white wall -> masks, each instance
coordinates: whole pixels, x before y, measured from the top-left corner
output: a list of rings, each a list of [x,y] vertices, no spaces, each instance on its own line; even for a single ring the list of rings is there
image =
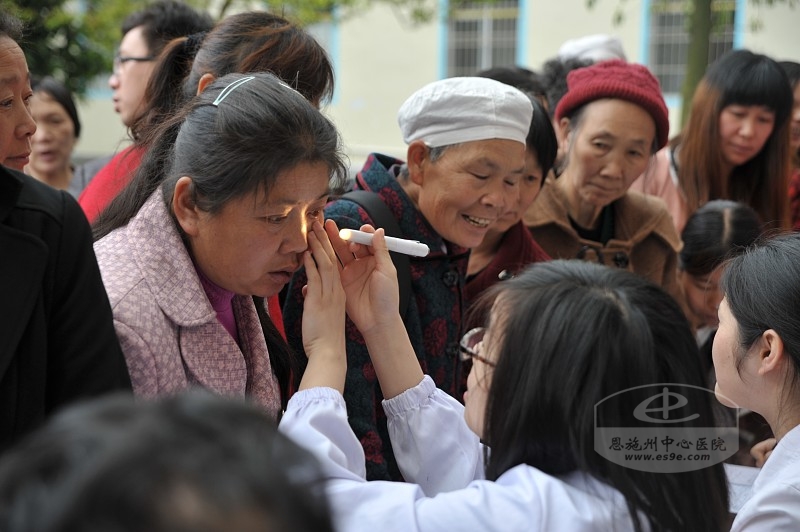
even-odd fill
[[[329,34],[328,47],[336,68],[336,94],[334,100],[324,111],[335,122],[343,137],[353,166],[359,168],[368,153],[375,151],[405,159],[405,149],[396,120],[397,109],[408,96],[423,85],[439,78],[441,70],[440,57],[444,39],[438,19],[421,26],[412,25],[403,14],[381,2],[338,24]],[[526,30],[525,49],[520,52],[522,65],[537,69],[548,59],[555,56],[560,45],[568,39],[594,33],[611,33],[621,38],[629,60],[641,62],[648,32],[643,31],[643,0],[598,0],[592,9],[586,8],[586,0],[521,0],[523,13],[527,14],[523,26]],[[800,60],[800,9],[791,9],[783,4],[772,7],[755,8],[746,0],[737,0],[739,8],[745,13],[738,42],[741,46],[782,59]],[[79,109],[86,131],[77,151],[78,156],[93,156],[114,151],[126,137],[125,130],[111,106],[110,91],[97,90],[94,100],[82,104]],[[625,19],[622,25],[613,26],[613,12],[619,4],[623,6]],[[759,17],[765,28],[752,33],[747,22],[754,16]],[[677,121],[677,109],[671,109],[671,118]]]

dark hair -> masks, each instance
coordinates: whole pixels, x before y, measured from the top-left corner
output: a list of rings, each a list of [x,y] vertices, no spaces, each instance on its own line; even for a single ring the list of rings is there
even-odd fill
[[[783,69],[789,81],[791,86],[794,87],[800,82],[800,63],[792,61],[781,61],[777,63]]]
[[[480,299],[481,306],[494,302],[495,323],[501,323],[499,335],[492,339],[497,358],[487,405],[483,438],[491,452],[486,455],[486,478],[492,480],[519,464],[527,464],[553,476],[576,471],[586,472],[618,490],[626,499],[635,530],[646,528],[639,521],[642,516],[652,530],[719,530],[727,517],[727,487],[721,464],[695,471],[672,474],[643,472],[611,462],[594,451],[594,426],[621,426],[639,402],[626,399],[619,410],[595,415],[595,406],[610,395],[636,387],[668,382],[703,388],[705,383],[695,340],[688,322],[677,302],[659,287],[629,272],[580,261],[558,260],[533,264],[515,278],[493,285]],[[696,408],[704,422],[711,423],[711,400],[705,393]]]
[[[515,66],[513,67],[495,67],[477,72],[474,76],[493,79],[514,87],[525,93],[530,97],[539,101],[543,106],[547,106],[548,103],[544,84],[537,73],[526,68]]]
[[[567,75],[573,70],[591,65],[594,63],[590,60],[571,59],[563,60],[556,57],[545,62],[542,68],[540,78],[545,88],[548,105],[547,107],[549,115],[553,116],[558,103],[567,91]]]
[[[18,43],[20,42],[23,36],[24,25],[21,20],[2,9],[0,9],[0,37],[6,36]]]
[[[545,107],[546,103],[544,96],[543,87],[534,72],[518,67],[498,67],[479,72],[475,76],[493,79],[514,87],[526,93],[531,100],[533,107],[532,121],[526,140],[526,147],[535,153],[545,178],[555,162],[557,154],[558,143],[552,123]],[[436,160],[431,157],[432,162]]]
[[[679,268],[690,275],[698,277],[709,275],[732,254],[739,252],[756,241],[761,234],[762,226],[757,213],[747,205],[729,200],[714,200],[707,203],[690,216],[681,234],[683,246],[679,255]]]
[[[131,128],[132,135],[140,145],[147,145],[155,128],[197,93],[199,81],[204,74],[211,74],[216,78],[232,73],[271,72],[298,91],[316,106],[332,95],[334,83],[333,68],[322,46],[306,31],[282,17],[270,13],[258,11],[235,14],[224,19],[205,35],[194,35],[174,41],[163,51],[148,84],[145,96],[145,108]]]
[[[73,124],[75,137],[79,139],[81,130],[81,124],[73,97],[69,89],[61,82],[50,76],[47,76],[38,80],[33,80],[32,84],[32,89],[34,93],[41,92],[45,93],[62,106],[70,118]]]
[[[279,432],[266,414],[255,406],[197,391],[153,402],[137,401],[130,396],[111,396],[69,407],[9,452],[0,460],[0,529],[9,532],[77,532],[83,530],[175,532],[240,530],[252,532],[283,531],[333,531],[328,506],[320,491],[322,476],[315,458]]]
[[[543,177],[546,177],[555,164],[558,148],[558,143],[552,123],[543,105],[537,99],[531,99],[534,109],[530,128],[526,140],[527,149],[535,153],[538,161],[543,173]]]
[[[796,379],[800,374],[800,323],[797,319],[797,310],[800,306],[800,233],[787,233],[776,235],[758,242],[744,253],[728,260],[720,284],[730,310],[738,325],[741,350],[740,364],[748,348],[768,329],[775,330],[783,342],[785,350],[793,362]]]
[[[193,182],[192,191],[199,208],[211,213],[217,212],[230,200],[261,188],[266,192],[281,173],[305,162],[322,162],[329,170],[334,186],[341,186],[346,177],[346,167],[341,150],[341,142],[334,125],[297,92],[269,73],[255,73],[248,75],[237,73],[220,77],[186,105],[183,110],[163,123],[137,171],[135,179],[99,218],[94,228],[96,239],[127,223],[160,185],[165,198],[170,198],[176,182],[181,176],[190,176]],[[251,78],[229,92],[219,106],[212,103],[227,86],[246,78]]]
[[[208,35],[198,51],[190,73],[184,84],[184,93],[193,95],[203,74],[210,73],[217,77],[233,72],[271,72],[295,89],[316,106],[332,96],[334,88],[334,77],[333,68],[324,49],[308,32],[284,18],[267,12],[247,12],[229,16],[220,22]]]
[[[121,27],[123,36],[136,27],[141,27],[143,38],[148,48],[150,55],[157,56],[169,41],[175,38],[192,34],[201,31],[208,31],[213,25],[213,21],[208,14],[199,12],[184,2],[172,0],[163,0],[154,3],[141,10],[128,15],[124,20]]]
[[[792,61],[782,61],[778,63],[784,71],[790,83],[793,92],[800,83],[800,63]],[[800,148],[792,154],[793,163],[796,167],[800,167]]]
[[[688,210],[692,212],[709,199],[730,199],[746,203],[756,210],[764,223],[776,227],[789,227],[789,209],[786,181],[790,171],[789,115],[792,107],[792,93],[786,75],[777,63],[767,56],[740,49],[729,52],[710,65],[694,93],[691,112],[680,137],[679,167],[678,176],[680,187],[686,198]],[[775,112],[774,127],[763,148],[755,157],[734,169],[730,176],[723,175],[724,160],[719,141],[719,116],[727,105],[764,106]]]

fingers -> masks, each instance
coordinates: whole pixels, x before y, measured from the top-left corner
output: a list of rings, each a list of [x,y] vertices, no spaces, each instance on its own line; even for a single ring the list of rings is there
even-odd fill
[[[308,280],[306,292],[317,290],[319,295],[334,288],[335,282],[334,277],[338,278],[338,271],[341,267],[331,244],[321,224],[315,222],[312,226],[312,231],[307,234],[308,249],[304,254],[303,258]]]
[[[324,224],[324,229],[326,234],[339,261],[344,265],[346,260],[352,260],[352,253],[349,248],[349,243],[343,240],[339,235],[339,229],[334,220],[327,219]]]
[[[750,454],[755,459],[757,467],[762,467],[771,454],[778,441],[774,438],[769,438],[754,445],[751,449]]]

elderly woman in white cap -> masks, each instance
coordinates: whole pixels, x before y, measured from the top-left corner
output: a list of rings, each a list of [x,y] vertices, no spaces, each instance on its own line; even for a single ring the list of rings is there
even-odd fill
[[[532,105],[528,97],[517,89],[491,79],[472,77],[446,79],[432,83],[415,92],[400,108],[397,119],[407,146],[407,161],[380,154],[371,154],[356,179],[355,188],[374,192],[397,222],[403,237],[424,242],[431,250],[427,257],[410,259],[411,298],[402,318],[422,366],[439,388],[455,397],[463,384],[457,346],[463,332],[464,288],[469,249],[480,244],[490,227],[517,197],[524,168],[526,150],[525,143],[532,116]],[[382,395],[362,337],[349,320],[347,326],[348,373],[345,393],[351,426],[365,448],[368,479],[400,479],[387,433],[385,415],[381,406]],[[288,339],[293,348],[302,350],[300,328],[303,305],[302,288],[307,280],[302,269],[292,280],[284,307]],[[325,208],[325,217],[334,220],[340,228],[359,228],[363,223],[382,227],[358,204],[342,198]]]

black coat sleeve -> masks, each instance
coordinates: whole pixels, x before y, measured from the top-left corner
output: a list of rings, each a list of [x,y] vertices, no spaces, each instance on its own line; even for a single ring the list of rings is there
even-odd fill
[[[52,297],[48,327],[47,411],[51,411],[68,402],[81,398],[94,396],[116,390],[131,390],[131,384],[124,358],[114,327],[111,307],[103,284],[94,251],[90,227],[81,209],[71,196],[62,192],[63,212],[60,238],[54,242],[52,280]]]

